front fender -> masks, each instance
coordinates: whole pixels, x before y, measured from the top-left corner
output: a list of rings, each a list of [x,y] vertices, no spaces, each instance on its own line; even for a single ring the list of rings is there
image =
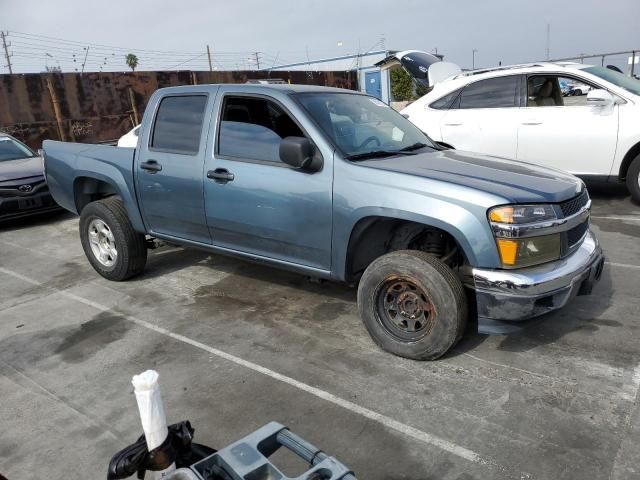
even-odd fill
[[[334,209],[332,247],[332,276],[338,280],[345,280],[349,243],[352,233],[358,222],[368,217],[383,217],[414,222],[438,228],[450,234],[458,243],[471,266],[481,268],[500,268],[500,261],[494,238],[487,217],[487,209],[506,201],[494,194],[444,182],[391,173],[380,170],[351,165],[342,162],[337,165],[334,183]]]
[[[339,279],[344,280],[347,266],[348,247],[352,232],[359,221],[369,217],[382,217],[419,223],[441,229],[453,237],[463,251],[470,265],[474,266],[499,267],[500,263],[494,239],[489,229],[485,218],[479,219],[470,212],[458,206],[449,204],[446,209],[447,214],[446,218],[440,216],[382,207],[366,207],[355,210],[345,225],[343,230],[334,237],[334,245],[338,247],[334,249],[333,263],[336,267],[335,272],[339,274]]]

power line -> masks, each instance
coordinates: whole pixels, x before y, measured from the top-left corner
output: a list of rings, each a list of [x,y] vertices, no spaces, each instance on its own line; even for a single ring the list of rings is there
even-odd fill
[[[310,61],[310,50],[269,52],[257,51],[215,51],[215,57],[210,49],[209,54],[198,51],[164,50],[129,47],[71,40],[53,36],[34,34],[23,32],[11,31],[3,33],[3,48],[6,42],[5,55],[11,58],[12,73],[16,68],[20,71],[25,72],[47,68],[49,62],[54,62],[64,71],[85,71],[89,69],[117,71],[126,69],[125,56],[130,53],[135,54],[139,60],[138,70],[172,70],[187,64],[191,69],[232,70],[245,68],[270,69],[279,63],[293,64],[305,58]],[[12,41],[9,45],[4,38],[10,36]],[[319,55],[318,51],[314,51],[314,58]],[[379,40],[373,48],[385,40]]]

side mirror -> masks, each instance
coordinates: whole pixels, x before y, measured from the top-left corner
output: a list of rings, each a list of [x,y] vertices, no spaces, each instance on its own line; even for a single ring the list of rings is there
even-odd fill
[[[322,167],[322,158],[316,154],[315,148],[309,139],[302,137],[289,136],[281,140],[279,151],[279,155],[282,162],[295,168],[311,171],[319,171]]]
[[[43,149],[41,148],[37,150],[37,152],[38,156],[42,157],[43,155]]]
[[[589,91],[587,95],[587,101],[588,105],[595,106],[605,107],[613,105],[615,100],[612,94],[606,90],[602,89],[595,89]]]

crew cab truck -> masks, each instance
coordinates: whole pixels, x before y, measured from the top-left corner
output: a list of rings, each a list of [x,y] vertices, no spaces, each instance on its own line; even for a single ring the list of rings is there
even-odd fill
[[[143,272],[149,244],[155,239],[267,263],[315,277],[358,285],[358,307],[363,322],[375,342],[391,353],[414,359],[435,359],[446,353],[461,338],[470,315],[477,316],[479,332],[504,333],[521,329],[526,320],[563,306],[576,294],[588,294],[603,269],[602,251],[590,229],[590,199],[582,181],[567,173],[505,159],[452,150],[438,146],[408,120],[375,98],[347,90],[302,85],[188,85],[155,91],[145,112],[136,149],[44,141],[45,173],[51,193],[60,205],[80,215],[80,238],[88,260],[102,277],[120,282]]]

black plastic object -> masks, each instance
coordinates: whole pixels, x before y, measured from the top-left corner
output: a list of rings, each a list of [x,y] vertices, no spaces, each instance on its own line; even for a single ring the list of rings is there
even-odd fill
[[[188,468],[193,464],[215,453],[216,449],[193,442],[194,429],[188,420],[168,426],[168,438],[158,447],[150,452],[148,451],[145,436],[141,435],[134,444],[130,445],[114,455],[109,464],[107,479],[112,480],[125,479],[137,473],[138,479],[143,479],[147,470],[154,471],[164,470],[174,462],[177,468]]]

